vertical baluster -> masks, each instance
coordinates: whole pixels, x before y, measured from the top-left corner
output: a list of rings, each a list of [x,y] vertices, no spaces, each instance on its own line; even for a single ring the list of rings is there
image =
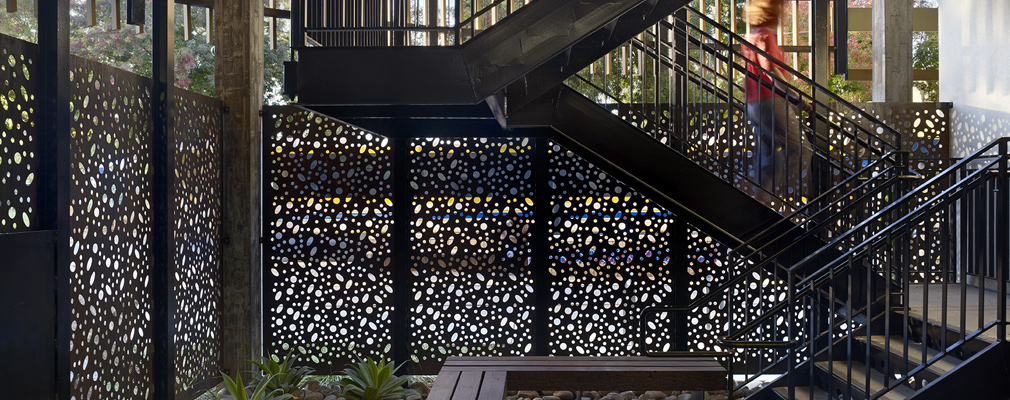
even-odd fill
[[[795,318],[794,316],[796,308],[795,287],[795,278],[793,273],[787,273],[787,303],[788,305],[786,319],[788,335],[788,340],[793,340],[797,339],[797,332],[795,332]],[[787,394],[787,398],[791,399],[795,398],[796,377],[796,360],[798,356],[797,346],[790,346],[788,350],[787,368],[786,372]]]
[[[852,253],[850,252],[847,259],[848,266],[846,276],[846,286],[847,294],[845,304],[846,316],[846,348],[849,361],[855,359],[855,345],[853,335],[853,305],[852,301],[855,294],[855,290],[853,278],[854,274]],[[846,367],[845,390],[845,398],[852,398],[852,362],[848,362]],[[869,339],[869,328],[867,325],[866,335]]]
[[[971,215],[971,192],[968,191],[959,199],[961,212],[959,235],[961,244],[960,249],[959,265],[957,266],[959,274],[959,299],[960,303],[959,312],[959,330],[960,340],[964,340],[966,335],[967,293],[967,270],[969,259],[968,251],[970,232],[969,216]],[[960,178],[967,176],[967,165],[960,168]]]
[[[876,316],[872,314],[872,306],[874,299],[874,293],[879,290],[873,269],[874,260],[871,258],[875,249],[871,245],[865,244],[860,247],[866,247],[865,263],[861,265],[859,259],[853,259],[854,263],[850,263],[849,268],[851,270],[858,267],[865,271],[865,280],[867,288],[865,294],[865,307],[867,318],[864,330],[868,337],[873,331],[872,328],[873,322]],[[868,366],[871,364],[871,346],[865,346],[863,355],[864,369],[865,376],[869,376]],[[869,393],[869,379],[865,379],[864,393]],[[848,384],[851,398],[851,391],[853,384],[851,376]],[[885,334],[885,355],[887,350],[887,338]],[[885,306],[884,314],[888,312]]]
[[[944,210],[946,218],[941,218],[940,231],[940,265],[941,299],[941,331],[946,332],[948,328],[948,287],[951,283],[950,264],[951,245],[956,239],[952,237],[951,232],[956,231],[949,228],[956,219],[956,201],[950,201]],[[948,346],[947,337],[946,333],[940,336],[940,348],[946,350]],[[940,184],[940,188],[949,187],[949,177],[944,177]],[[925,323],[923,329],[925,337]]]
[[[979,266],[976,272],[976,279],[979,283],[979,288],[975,291],[979,294],[976,305],[978,310],[976,329],[980,329],[986,325],[986,273],[989,269],[988,260],[985,249],[986,242],[985,238],[988,231],[985,199],[988,194],[988,190],[990,180],[986,173],[982,175],[983,183],[975,193],[975,212],[972,216],[972,221],[975,225],[973,253],[975,258],[975,266]],[[990,168],[990,166],[980,167],[983,168]]]
[[[791,4],[791,45],[796,46],[799,44],[798,39],[798,15],[799,11],[798,6],[799,2],[794,0]],[[799,64],[798,59],[798,52],[794,51],[792,54],[792,68],[798,68]]]
[[[994,248],[997,252],[995,261],[997,285],[997,341],[1002,342],[1006,341],[1007,279],[1010,275],[1010,216],[1008,212],[1010,205],[1008,174],[1008,141],[1004,139],[998,143],[999,162],[996,200],[994,207],[996,213],[994,222],[996,226],[995,242]]]

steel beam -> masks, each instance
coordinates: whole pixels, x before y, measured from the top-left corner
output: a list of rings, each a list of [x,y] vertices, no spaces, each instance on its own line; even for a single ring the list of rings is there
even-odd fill
[[[175,284],[175,269],[173,216],[174,206],[174,112],[173,108],[174,82],[174,39],[175,17],[174,0],[153,0],[152,47],[153,66],[152,110],[153,126],[151,147],[152,155],[152,252],[153,260],[152,273],[154,310],[152,315],[153,335],[153,368],[154,400],[167,400],[175,398],[174,288]]]
[[[461,46],[453,47],[347,47],[343,48],[303,47],[299,49],[297,69],[299,103],[309,104],[476,104],[579,43],[586,42],[588,47],[597,48],[603,44],[592,35],[627,13],[629,22],[648,14],[653,3],[647,3],[642,0],[539,0],[523,7],[495,26]],[[579,62],[586,65],[594,59],[588,56]],[[628,13],[644,4],[649,4],[636,13]],[[664,0],[681,5],[685,0]]]
[[[70,349],[71,333],[70,280],[72,275],[70,269],[70,191],[71,187],[70,170],[70,99],[69,0],[40,0],[37,9],[39,53],[38,78],[39,86],[40,110],[38,147],[39,151],[39,220],[41,229],[56,231],[55,261],[53,273],[56,280],[55,302],[56,344],[55,367],[56,399],[69,400],[71,396],[71,358]]]

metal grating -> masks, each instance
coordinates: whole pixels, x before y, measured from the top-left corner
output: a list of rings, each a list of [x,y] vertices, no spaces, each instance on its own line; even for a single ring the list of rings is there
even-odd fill
[[[451,355],[494,356],[532,354],[533,340],[532,214],[534,190],[532,178],[534,151],[531,139],[469,139],[420,139],[411,144],[409,196],[413,199],[410,231],[410,296],[409,355],[419,371],[438,371],[446,357]]]
[[[150,156],[151,108],[151,80],[74,56],[71,62],[72,105],[71,140],[71,252],[71,349],[72,395],[79,399],[148,398],[151,391],[152,319],[152,288],[149,273],[151,262],[151,160]]]
[[[550,350],[552,355],[598,355],[605,356],[638,355],[638,315],[643,308],[651,305],[674,304],[674,283],[671,260],[685,255],[672,247],[671,235],[676,217],[575,154],[555,144],[550,150],[551,171],[549,181],[552,210],[548,217],[550,233],[549,242],[551,300],[549,312]],[[668,343],[673,338],[657,338]]]
[[[215,99],[176,89],[175,116],[176,120],[175,143],[175,221],[176,277],[175,296],[176,392],[188,390],[205,385],[209,379],[221,370],[221,317],[222,297],[220,267],[220,248],[222,184],[221,138],[222,134],[221,102]]]
[[[35,174],[38,169],[37,146],[35,139],[37,132],[35,124],[37,119],[38,101],[35,97],[36,89],[35,77],[37,46],[0,34],[0,80],[4,83],[0,92],[0,233],[24,232],[36,228],[37,222],[38,187]]]
[[[267,354],[278,354],[294,348],[321,373],[339,370],[356,355],[383,356],[391,353],[391,330],[392,292],[391,279],[392,213],[391,148],[384,138],[293,107],[266,109],[264,119],[264,233],[268,239],[264,252],[264,341]]]

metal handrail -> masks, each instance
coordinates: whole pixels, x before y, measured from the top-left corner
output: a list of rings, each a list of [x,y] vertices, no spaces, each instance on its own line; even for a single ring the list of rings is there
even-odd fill
[[[787,70],[791,74],[818,91],[828,92],[830,98],[856,114],[866,119],[869,123],[879,126],[885,131],[893,136],[894,144],[867,130],[861,130],[868,135],[890,146],[890,149],[899,150],[901,142],[899,133],[869,114],[853,105],[776,58],[757,48],[745,39],[727,30],[720,25],[712,25],[728,34],[733,39],[741,41],[740,46],[745,46],[765,57]],[[747,70],[747,68],[733,62],[730,58],[720,55],[717,51],[713,51],[713,56],[745,74],[746,78],[755,80],[767,89],[772,90],[775,94],[788,99],[795,104],[803,101],[801,96],[806,96],[812,103],[831,111],[831,107],[817,100],[816,96],[804,94],[801,89],[792,83],[784,80],[767,81]],[[699,39],[688,37],[688,40],[702,48],[708,46],[722,45],[724,51],[731,52],[749,65],[755,67],[767,75],[768,71],[750,61],[731,46],[725,45],[699,27],[686,21],[680,21],[714,43],[706,45]],[[846,131],[817,111],[810,114],[821,123],[829,124],[829,127],[844,132]],[[677,32],[688,33],[683,30],[671,25],[668,21],[661,21],[662,25]],[[855,135],[855,140],[872,151],[878,150]],[[837,116],[846,120],[854,127],[858,124],[841,114]],[[781,89],[777,85],[784,85],[786,90]],[[742,89],[738,84],[730,83],[736,87]],[[703,16],[699,11],[688,9]],[[701,64],[701,60],[691,59],[697,62]],[[684,55],[690,57],[689,53]]]
[[[1000,138],[923,183],[851,230],[846,235],[863,230],[868,224],[889,220],[888,215],[901,215],[897,219],[890,221],[864,241],[798,282],[792,282],[795,273],[789,273],[788,298],[726,338],[731,340],[740,338],[765,321],[784,310],[797,310],[798,300],[818,291],[818,287],[829,284],[836,279],[846,279],[853,264],[882,249],[890,249],[892,239],[910,234],[914,226],[945,210],[958,206],[974,190],[978,190],[995,178],[996,203],[991,207],[1001,215],[996,215],[996,232],[986,239],[994,241],[993,251],[1001,252],[996,258],[1002,257],[1002,265],[997,265],[997,317],[982,324],[982,314],[979,315],[979,326],[973,333],[964,333],[965,312],[961,313],[962,339],[948,346],[944,337],[942,347],[937,354],[927,360],[924,352],[920,363],[889,383],[885,382],[885,388],[868,396],[876,398],[903,384],[905,380],[959,349],[970,341],[995,327],[997,331],[996,341],[1006,341],[1006,279],[1009,275],[1006,244],[1010,238],[1010,223],[1007,210],[1010,206],[1007,191],[1010,187],[1007,175],[1010,138]],[[900,293],[908,298],[907,288],[912,276],[905,263],[900,272],[892,277],[893,272],[884,272],[888,282],[899,281],[906,287]],[[828,333],[842,326],[848,326],[850,337],[855,315],[869,311],[868,307],[858,313],[850,311],[841,314],[841,319],[831,324]],[[931,189],[952,178],[960,178],[938,193],[929,197],[908,213],[903,211]],[[889,330],[890,307],[884,307],[881,313],[885,320],[885,330]],[[969,173],[969,166],[986,159],[988,164]],[[799,359],[799,350],[790,349],[789,362]],[[828,350],[809,347],[809,356]],[[788,269],[793,272],[803,263],[809,262],[809,257]],[[823,333],[810,332],[806,343],[812,343],[812,338]],[[965,297],[963,287],[965,283],[962,271],[961,287],[962,305]],[[908,301],[903,301],[904,315],[908,319]],[[891,292],[889,288],[882,301],[890,302]],[[946,314],[943,315],[942,329],[947,330]],[[868,314],[865,318],[869,324],[874,317]],[[942,281],[944,293],[949,282]],[[995,150],[999,153],[995,156],[988,154]],[[927,346],[924,340],[916,346]],[[909,345],[906,338],[905,355]],[[796,314],[789,311],[787,317]],[[791,331],[789,337],[797,337]]]
[[[452,21],[451,25],[432,23],[421,25],[404,21],[388,21],[357,26],[333,26],[341,23],[326,18],[342,5],[343,0],[323,0],[329,6],[323,6],[321,2],[314,7],[310,7],[307,0],[292,0],[292,52],[305,46],[305,41],[301,39],[301,35],[309,33],[395,33],[399,35],[414,33],[440,34],[453,35],[451,42],[447,42],[443,45],[460,45],[478,33],[465,37],[461,34],[465,28],[502,5],[509,5],[500,19],[507,18],[530,1],[516,3],[515,8],[509,0],[496,0],[471,13],[467,18],[463,18],[463,0],[438,0],[443,4],[434,6],[430,3],[425,5],[425,14],[430,13],[429,7],[441,8],[452,11],[445,14],[446,21]],[[412,2],[405,3],[383,0],[383,3],[364,3],[358,7],[374,7],[367,10],[357,10],[357,14],[369,14],[380,17],[394,10],[399,9],[396,19],[405,18],[418,13],[404,8],[414,7]],[[321,26],[310,26],[309,19],[322,19]],[[366,44],[341,44],[334,47],[360,45],[377,45],[374,43]],[[480,30],[485,30],[500,21],[493,21],[485,27]],[[409,37],[399,36],[401,41],[407,41]],[[471,4],[477,6],[476,0],[471,0]],[[335,46],[322,43],[326,48]],[[387,43],[386,45],[405,45],[401,44]],[[323,14],[327,9],[332,10],[327,14]]]
[[[887,132],[900,139],[900,133],[897,132],[868,113],[853,105],[830,90],[817,83],[813,80],[792,68],[792,67],[773,56],[751,44],[748,40],[729,30],[700,11],[690,7],[684,7],[689,11],[695,14],[700,18],[738,42],[742,45],[746,45],[751,50],[764,57],[783,69],[787,72],[808,84],[816,91],[823,94],[876,125],[881,127]],[[898,140],[895,146],[900,148],[900,140]],[[816,99],[816,95],[811,97]]]

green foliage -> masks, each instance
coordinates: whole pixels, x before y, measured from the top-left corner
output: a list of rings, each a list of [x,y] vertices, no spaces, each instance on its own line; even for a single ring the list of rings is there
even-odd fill
[[[272,390],[267,387],[273,382],[275,377],[271,376],[260,380],[258,384],[254,385],[250,384],[251,394],[247,393],[247,388],[243,383],[240,374],[236,374],[234,380],[226,374],[222,374],[226,391],[236,400],[290,400],[295,398],[292,395],[284,393],[279,389]]]
[[[913,32],[913,68],[922,70],[929,69],[939,69],[939,53],[938,32]],[[912,84],[919,90],[923,97],[923,101],[932,102],[938,101],[938,81],[917,81]]]
[[[112,16],[111,2],[100,2],[96,4],[97,26],[89,26],[86,20],[86,0],[70,0],[70,45],[72,54],[129,71],[144,76],[150,76],[152,70],[151,33],[126,24],[123,20],[121,29],[111,29]],[[206,43],[207,28],[205,24],[207,9],[202,7],[192,7],[193,32],[191,40],[185,41],[183,8],[179,5],[176,9],[175,50],[175,70],[176,86],[209,96],[215,96],[215,58],[212,44]],[[289,55],[289,21],[281,19],[279,23],[277,49],[271,51],[267,45],[264,54],[264,103],[269,104],[281,104],[290,101],[280,93],[283,76],[283,62]],[[35,2],[18,2],[18,12],[6,14],[0,21],[0,33],[37,43],[37,24],[34,11]],[[151,28],[151,0],[147,0],[146,28]],[[287,0],[281,0],[276,7],[284,9],[289,6]]]
[[[340,382],[344,389],[344,396],[351,400],[382,400],[404,398],[418,393],[414,390],[401,387],[409,380],[404,376],[397,377],[394,374],[402,365],[394,369],[391,364],[387,364],[382,359],[377,363],[369,358],[364,358],[355,365],[351,365],[343,370],[345,377]]]
[[[298,368],[293,366],[297,359],[297,355],[293,355],[293,348],[279,363],[270,356],[263,357],[261,362],[250,361],[260,369],[260,375],[255,377],[250,383],[250,386],[257,386],[265,384],[267,389],[271,391],[279,391],[290,395],[295,399],[301,398],[299,389],[302,381],[306,376],[314,372],[313,368],[303,366]]]

